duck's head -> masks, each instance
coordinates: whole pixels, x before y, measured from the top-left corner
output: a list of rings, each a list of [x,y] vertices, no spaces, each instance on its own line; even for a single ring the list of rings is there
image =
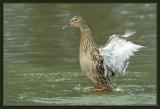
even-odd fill
[[[62,28],[60,29],[64,29],[62,30],[73,27],[77,27],[81,28],[83,25],[84,20],[79,16],[76,16],[72,17],[69,21],[69,23]]]

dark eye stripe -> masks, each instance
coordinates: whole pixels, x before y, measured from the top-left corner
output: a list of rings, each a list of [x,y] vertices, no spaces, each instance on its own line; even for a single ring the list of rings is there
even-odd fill
[[[71,21],[72,22],[77,21],[79,19],[77,18],[76,18]]]

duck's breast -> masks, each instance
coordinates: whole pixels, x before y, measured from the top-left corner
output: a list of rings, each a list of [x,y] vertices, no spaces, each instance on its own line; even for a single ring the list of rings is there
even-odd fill
[[[87,77],[94,83],[96,84],[97,82],[97,76],[98,78],[101,71],[100,68],[101,70],[102,64],[100,62],[100,57],[96,56],[98,55],[97,52],[94,51],[90,52],[86,52],[88,53],[81,51],[80,54],[80,66],[82,70],[82,72],[84,72]]]

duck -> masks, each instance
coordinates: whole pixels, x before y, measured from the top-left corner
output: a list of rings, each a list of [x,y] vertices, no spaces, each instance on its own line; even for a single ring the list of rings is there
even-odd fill
[[[116,90],[117,87],[111,80],[112,77],[120,75],[124,75],[128,66],[130,57],[134,56],[134,52],[138,51],[139,49],[145,47],[126,40],[126,37],[128,37],[132,36],[135,32],[127,32],[127,33],[123,35],[119,35],[115,34],[111,35],[109,39],[105,45],[101,46],[94,41],[91,31],[86,22],[81,16],[73,16],[63,28],[60,29],[64,30],[76,27],[80,29],[80,39],[79,56],[79,60],[81,69],[88,79],[93,85],[95,87],[96,91],[102,91],[106,90],[108,91],[112,91]]]

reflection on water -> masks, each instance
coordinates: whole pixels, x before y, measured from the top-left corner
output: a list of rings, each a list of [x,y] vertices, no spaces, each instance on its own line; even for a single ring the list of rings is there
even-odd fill
[[[7,105],[151,105],[156,104],[156,4],[4,4],[4,104]],[[92,85],[86,78],[80,70],[78,57],[79,47],[79,30],[75,29],[66,31],[61,31],[60,28],[64,26],[70,18],[75,15],[81,15],[87,22],[93,33],[95,41],[102,45],[106,43],[110,35],[115,34],[122,34],[129,30],[133,30],[137,32],[134,36],[128,39],[147,48],[136,53],[136,56],[131,58],[130,64],[125,75],[123,77],[113,78],[114,83],[119,87],[119,90],[114,92],[107,92],[97,93]]]

